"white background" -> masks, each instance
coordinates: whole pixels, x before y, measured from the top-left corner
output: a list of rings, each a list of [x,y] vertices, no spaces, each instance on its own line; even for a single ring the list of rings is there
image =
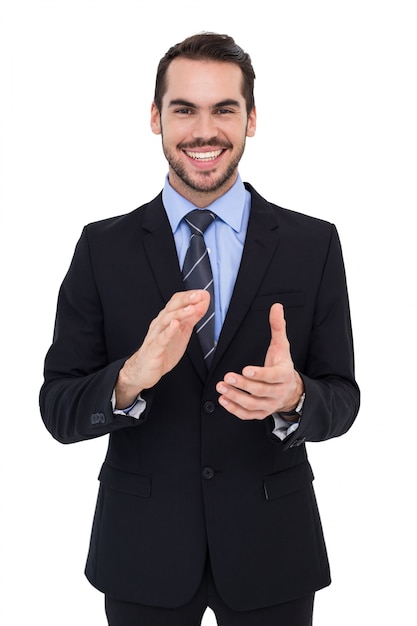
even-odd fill
[[[43,358],[51,340],[57,292],[84,223],[129,211],[158,194],[166,172],[159,139],[148,128],[157,61],[172,44],[197,31],[210,30],[231,34],[251,55],[256,73],[257,135],[249,141],[240,171],[269,201],[335,222],[342,240],[349,286],[356,348],[357,374],[363,395],[361,412],[352,430],[341,439],[308,446],[332,567],[333,585],[316,596],[315,626],[344,626],[387,623],[409,625],[415,620],[416,514],[415,290],[416,130],[416,25],[411,0],[286,1],[246,3],[146,2],[127,0],[8,0],[1,2],[1,266],[2,278],[1,365],[2,369],[1,492],[0,621],[6,626],[105,625],[102,596],[87,583],[83,571],[98,484],[96,478],[106,449],[106,438],[70,446],[60,445],[51,438],[41,422],[37,398],[42,379]],[[212,612],[206,611],[204,626],[215,624]]]

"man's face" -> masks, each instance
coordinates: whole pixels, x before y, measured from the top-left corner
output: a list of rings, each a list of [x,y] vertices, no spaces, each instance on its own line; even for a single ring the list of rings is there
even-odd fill
[[[206,206],[223,194],[234,184],[237,176],[237,168],[245,147],[246,136],[253,136],[256,128],[256,110],[247,115],[245,100],[241,92],[242,74],[240,67],[233,63],[177,58],[172,61],[167,71],[167,90],[163,98],[161,113],[153,103],[151,114],[151,127],[154,133],[162,135],[163,150],[169,164],[169,182],[178,192],[198,206]]]

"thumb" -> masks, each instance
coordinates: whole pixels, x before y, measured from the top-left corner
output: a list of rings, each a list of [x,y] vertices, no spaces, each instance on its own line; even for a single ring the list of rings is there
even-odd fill
[[[279,303],[276,303],[271,306],[269,318],[271,333],[271,341],[266,358],[265,365],[272,365],[284,359],[290,358],[290,347],[286,332],[286,324],[283,305]]]
[[[269,319],[271,331],[271,343],[280,343],[283,341],[288,342],[286,331],[286,323],[284,315],[284,306],[280,303],[276,303],[271,306],[270,312]]]

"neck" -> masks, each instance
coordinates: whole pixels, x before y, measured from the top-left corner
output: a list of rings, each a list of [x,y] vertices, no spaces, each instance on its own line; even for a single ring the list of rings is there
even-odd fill
[[[176,175],[170,167],[168,176],[169,182],[173,189],[198,208],[205,208],[227,192],[233,186],[237,179],[238,173],[237,171],[226,181],[219,187],[214,190],[200,191],[191,187]]]

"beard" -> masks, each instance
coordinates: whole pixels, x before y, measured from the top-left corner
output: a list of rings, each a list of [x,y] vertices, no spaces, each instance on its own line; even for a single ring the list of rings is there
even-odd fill
[[[194,191],[206,193],[210,193],[215,192],[222,188],[234,175],[244,152],[245,146],[245,141],[240,144],[233,159],[229,164],[226,170],[216,177],[216,174],[212,171],[204,171],[192,174],[188,169],[167,147],[164,142],[162,133],[162,145],[164,154],[170,167],[179,179],[187,186]],[[196,148],[211,147],[231,149],[232,145],[217,141],[214,138],[207,141],[197,141],[187,144],[181,144],[177,146],[177,150],[192,150]]]

